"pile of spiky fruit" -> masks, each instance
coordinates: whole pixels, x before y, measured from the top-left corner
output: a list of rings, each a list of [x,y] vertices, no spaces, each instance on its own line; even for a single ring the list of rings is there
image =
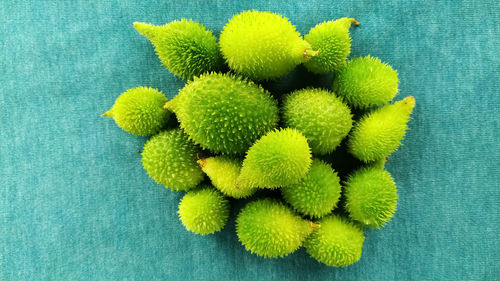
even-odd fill
[[[362,227],[380,227],[389,221],[396,209],[397,192],[394,180],[384,168],[386,157],[396,150],[404,136],[415,101],[412,96],[389,105],[398,91],[398,73],[378,59],[369,56],[347,60],[351,44],[349,29],[352,23],[359,25],[354,19],[344,18],[318,24],[303,39],[289,20],[271,12],[246,11],[234,16],[224,27],[219,40],[201,24],[188,20],[175,21],[162,26],[134,22],[134,27],[152,42],[160,59],[173,74],[190,82],[170,101],[156,89],[141,87],[128,90],[119,97],[112,108],[102,115],[112,117],[121,128],[133,134],[153,137],[148,140],[142,152],[142,163],[149,176],[158,183],[175,190],[187,191],[179,205],[179,217],[187,230],[203,235],[220,231],[228,221],[230,204],[228,198],[250,198],[256,191],[280,189],[282,200],[261,195],[243,207],[236,219],[236,234],[247,250],[262,257],[283,257],[303,246],[312,257],[328,266],[347,266],[359,260],[364,239]],[[278,102],[267,90],[251,81],[273,80],[284,75],[300,63],[313,73],[334,73],[333,90],[310,88],[297,90],[285,96]],[[359,163],[342,180],[332,166],[343,168],[350,165],[334,154],[343,146]],[[175,113],[180,127],[168,129],[166,125],[171,113]],[[233,73],[223,73],[224,61]],[[352,115],[351,110],[357,111],[359,116]],[[205,174],[210,179],[204,182]]]

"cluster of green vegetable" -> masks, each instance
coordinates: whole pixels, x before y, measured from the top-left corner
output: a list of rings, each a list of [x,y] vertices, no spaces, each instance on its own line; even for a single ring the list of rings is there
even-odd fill
[[[404,136],[415,101],[412,96],[390,104],[398,90],[397,72],[378,59],[369,56],[347,60],[351,45],[349,30],[351,23],[360,24],[352,18],[343,18],[318,24],[303,39],[288,19],[271,12],[246,11],[232,17],[222,31],[219,40],[202,25],[190,20],[175,21],[162,26],[134,22],[134,27],[152,42],[160,59],[173,74],[189,81],[176,97],[169,101],[159,90],[143,87],[131,89],[121,95],[110,110],[102,115],[112,117],[121,128],[135,135],[152,136],[145,145],[142,154],[142,163],[149,176],[158,183],[175,190],[187,191],[179,205],[179,217],[187,230],[203,235],[220,231],[228,221],[230,204],[228,198],[249,198],[258,190],[280,188],[282,200],[261,197],[248,203],[236,217],[236,234],[247,250],[262,257],[283,257],[303,246],[312,257],[328,266],[347,266],[359,260],[364,239],[362,227],[380,227],[390,220],[396,210],[397,192],[394,180],[384,168],[386,157],[398,148]],[[254,82],[276,79],[286,74],[300,63],[310,71],[319,74],[334,72],[333,89],[304,88],[289,93],[278,102],[267,90]],[[349,175],[343,182],[324,156],[333,154],[345,139],[347,150],[364,164]],[[167,128],[166,124],[173,112],[177,118],[180,128]],[[363,113],[359,119],[354,118],[351,109]],[[224,63],[228,65],[232,73],[223,73]],[[344,208],[346,216],[333,211]]]

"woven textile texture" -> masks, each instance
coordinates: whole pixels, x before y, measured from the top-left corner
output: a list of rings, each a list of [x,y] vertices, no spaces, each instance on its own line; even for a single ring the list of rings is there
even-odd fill
[[[375,1],[288,1],[282,0],[232,1],[149,1],[22,0],[0,2],[0,174],[0,280],[400,280],[500,280],[500,5],[497,0]],[[193,18],[218,34],[231,15],[249,9],[274,11],[288,17],[303,35],[318,22],[346,16],[355,17],[362,25],[352,29],[352,56],[373,55],[392,65],[399,73],[400,91],[396,100],[412,94],[417,103],[403,146],[390,157],[386,167],[396,180],[399,191],[398,211],[392,221],[381,230],[365,230],[366,239],[361,260],[348,268],[329,268],[311,259],[303,249],[283,259],[264,259],[246,252],[236,238],[233,218],[221,233],[202,237],[186,231],[177,218],[177,204],[182,195],[154,183],[142,168],[139,152],[147,139],[125,133],[111,120],[100,117],[113,103],[119,94],[132,87],[147,86],[159,88],[171,99],[184,84],[161,65],[150,43],[132,28],[133,21],[162,24],[181,18]],[[286,77],[266,86],[277,94],[310,85],[329,87],[332,76],[313,76],[300,67]]]

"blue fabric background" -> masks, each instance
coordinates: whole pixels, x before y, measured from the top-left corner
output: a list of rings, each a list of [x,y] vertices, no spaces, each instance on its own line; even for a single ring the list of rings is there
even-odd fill
[[[318,1],[175,1],[156,0],[150,1],[24,1],[2,1],[0,7],[0,280],[307,280],[500,280],[500,6],[498,0],[448,1]],[[159,88],[171,98],[184,85],[161,65],[148,41],[133,30],[132,21],[142,21],[161,24],[183,17],[196,19],[218,33],[233,14],[251,8],[277,12],[289,17],[303,35],[318,22],[344,16],[356,17],[362,26],[352,29],[352,56],[374,54],[399,70],[400,92],[398,99],[408,95],[416,96],[417,104],[403,147],[389,159],[387,167],[398,183],[400,200],[394,220],[381,230],[367,230],[362,259],[352,266],[340,269],[326,267],[309,258],[303,249],[283,259],[266,260],[247,253],[234,236],[234,220],[219,234],[203,237],[187,232],[177,219],[176,210],[180,195],[155,184],[142,169],[139,152],[146,139],[126,134],[110,120],[98,116],[110,107],[117,96],[128,88],[145,85]],[[276,91],[286,92],[291,89],[285,82],[311,76],[300,69],[272,87]],[[332,77],[322,77],[320,85],[328,85]]]

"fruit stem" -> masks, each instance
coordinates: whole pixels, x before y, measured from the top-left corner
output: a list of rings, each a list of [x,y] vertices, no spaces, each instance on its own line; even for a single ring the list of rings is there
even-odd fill
[[[386,157],[382,158],[373,162],[373,166],[381,169],[384,169],[385,163],[389,160],[387,159],[389,158]]]
[[[200,160],[197,160],[198,165],[202,168],[206,165],[206,158],[198,158],[198,154],[197,153],[197,158]]]
[[[304,59],[308,60],[315,56],[319,55],[320,51],[318,50],[312,50],[312,48],[307,48],[306,50],[305,48],[303,55]]]
[[[165,109],[172,111],[172,106],[171,101],[167,101],[163,107]]]
[[[236,190],[240,190],[240,186],[238,182],[235,182],[235,188]]]
[[[360,22],[357,21],[357,20],[353,18],[349,18],[349,19],[351,22],[352,23],[356,26],[360,26]]]
[[[235,183],[235,189],[240,190],[240,184],[238,180],[236,180]]]
[[[317,223],[315,223],[311,221],[309,221],[309,225],[313,231],[317,230],[317,229],[321,228],[321,225]]]

